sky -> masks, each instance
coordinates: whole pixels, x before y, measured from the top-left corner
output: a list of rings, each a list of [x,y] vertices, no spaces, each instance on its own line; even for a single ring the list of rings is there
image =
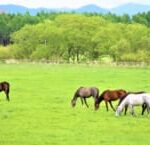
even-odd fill
[[[31,8],[43,7],[48,8],[78,8],[85,5],[91,4],[95,4],[101,7],[106,8],[113,8],[123,4],[130,3],[134,3],[150,5],[150,0],[0,0],[0,4],[15,4],[25,6]]]

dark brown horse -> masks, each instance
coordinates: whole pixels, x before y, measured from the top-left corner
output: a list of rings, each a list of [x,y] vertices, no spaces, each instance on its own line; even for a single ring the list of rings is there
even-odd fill
[[[99,89],[95,87],[81,87],[77,89],[71,101],[72,108],[73,107],[75,107],[77,99],[78,98],[82,99],[81,100],[82,106],[83,104],[84,102],[86,106],[89,107],[86,101],[86,98],[88,98],[92,96],[96,102],[97,98],[98,100],[99,94]]]
[[[3,91],[5,92],[7,100],[9,101],[10,100],[9,97],[10,86],[8,82],[4,81],[5,82],[0,82],[0,92]]]
[[[119,99],[120,100],[119,103],[119,105],[122,100],[127,94],[127,92],[125,90],[121,89],[118,90],[105,90],[95,102],[95,109],[97,110],[99,108],[99,104],[104,100],[105,101],[107,112],[108,110],[108,103],[109,103],[111,107],[115,112],[115,109],[112,104],[111,101],[114,101]]]

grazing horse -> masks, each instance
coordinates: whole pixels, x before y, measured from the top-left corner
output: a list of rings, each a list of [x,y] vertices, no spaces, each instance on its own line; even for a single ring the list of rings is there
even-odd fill
[[[108,110],[108,101],[110,105],[113,110],[116,111],[111,102],[112,101],[114,101],[120,99],[119,103],[119,105],[122,100],[127,94],[127,92],[125,90],[121,89],[117,90],[105,90],[95,102],[95,109],[97,110],[99,108],[99,104],[104,100],[105,101],[107,112]]]
[[[88,98],[92,96],[96,102],[97,98],[98,100],[99,94],[99,89],[95,87],[81,87],[77,89],[74,95],[72,100],[71,101],[72,107],[75,107],[76,103],[78,97],[80,97],[82,105],[83,105],[84,102],[86,106],[89,107],[86,101],[86,98]]]
[[[149,115],[150,109],[150,94],[146,93],[142,93],[140,94],[128,94],[123,100],[118,107],[116,111],[116,116],[120,116],[123,109],[124,108],[126,107],[124,106],[129,106],[130,110],[132,115],[135,115],[134,108],[134,106],[138,106],[139,105],[143,106],[143,104],[146,104],[147,110]]]
[[[10,100],[9,97],[10,86],[8,82],[4,81],[5,82],[0,82],[0,92],[3,91],[5,92],[7,100],[9,101]]]
[[[128,92],[126,95],[126,96],[130,94],[142,94],[147,92],[142,91],[140,92]],[[142,113],[140,114],[144,115],[144,113],[147,107],[148,106],[144,103],[142,106]],[[126,116],[126,113],[128,108],[127,104],[125,107],[125,111],[124,113]],[[125,97],[119,102],[118,106],[119,106],[121,102],[122,102]]]

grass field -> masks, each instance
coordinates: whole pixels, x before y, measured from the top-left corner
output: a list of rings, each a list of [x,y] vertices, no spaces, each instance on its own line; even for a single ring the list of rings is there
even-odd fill
[[[101,92],[106,89],[117,89],[122,88],[131,91],[145,91],[150,92],[150,69],[138,68],[131,68],[111,67],[97,66],[75,65],[61,65],[39,64],[14,64],[8,65],[4,64],[0,64],[0,81],[6,80],[10,82],[11,88],[10,97],[11,101],[7,103],[4,93],[0,93],[0,145],[150,145],[150,118],[148,118],[146,112],[144,116],[140,116],[141,110],[141,106],[135,109],[137,117],[132,117],[128,112],[127,116],[115,117],[115,113],[110,109],[107,113],[104,102],[100,105],[100,109],[94,112],[93,101],[92,97],[87,100],[91,108],[82,107],[80,100],[77,101],[77,105],[75,108],[71,108],[70,101],[76,89],[81,86],[97,86]]]

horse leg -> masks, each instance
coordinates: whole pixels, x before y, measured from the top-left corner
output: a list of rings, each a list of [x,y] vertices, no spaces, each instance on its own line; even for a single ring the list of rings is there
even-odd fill
[[[105,101],[106,107],[107,112],[108,110],[108,105],[107,101]]]
[[[127,106],[126,104],[125,109],[124,115],[126,115],[127,110],[128,108],[128,104]]]
[[[117,105],[118,107],[121,103],[123,99],[120,99],[118,105]]]
[[[133,116],[135,116],[134,108],[131,104],[129,107],[130,107],[130,111]]]
[[[89,107],[87,103],[86,98],[84,98],[84,102],[86,105],[88,109]]]
[[[150,117],[150,107],[148,105],[147,107],[148,117]]]
[[[144,103],[142,106],[142,114],[140,115],[144,115],[145,110],[147,107],[146,103],[145,105]]]
[[[7,90],[5,90],[6,97],[8,101],[10,101],[9,96],[9,89]]]
[[[81,103],[83,107],[83,99],[84,98],[80,97]]]
[[[111,107],[113,110],[114,111],[116,111],[111,102],[110,100],[109,103]]]

